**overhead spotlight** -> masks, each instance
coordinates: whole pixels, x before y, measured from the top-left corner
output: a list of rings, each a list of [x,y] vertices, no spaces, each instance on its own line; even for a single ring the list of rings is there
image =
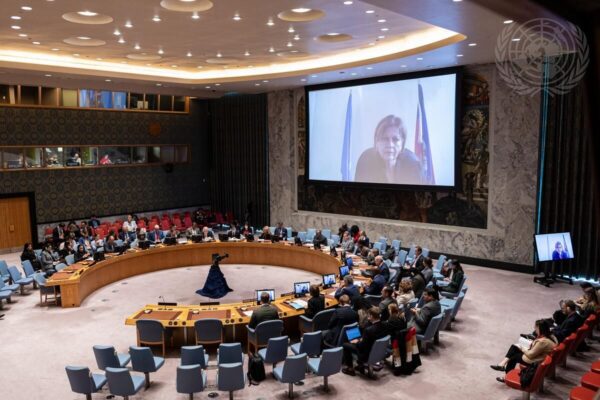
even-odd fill
[[[43,76],[48,77],[52,77],[52,75],[50,74],[46,74]]]
[[[510,24],[514,22],[514,21],[509,19],[502,22],[505,24]]]
[[[399,67],[404,68],[408,67],[406,66],[408,65],[402,65]]]
[[[89,40],[92,38],[85,36],[78,36],[77,39],[82,40]]]
[[[294,30],[293,26],[291,26],[288,28],[288,32],[290,33],[294,33],[295,32],[295,28]]]
[[[288,47],[293,47],[293,43],[291,42],[289,42],[285,45]]]
[[[312,11],[312,9],[308,8],[301,7],[299,8],[295,8],[291,10],[292,12],[297,13],[306,13]]]
[[[178,68],[178,65],[174,64],[170,66],[173,68]]]
[[[22,33],[18,34],[19,37],[23,37],[24,38],[28,36],[28,35],[24,33]]]
[[[339,36],[340,34],[336,32],[330,32],[332,33],[327,33],[327,36]]]
[[[270,81],[268,80],[263,80],[263,83],[267,83]]]
[[[219,51],[216,55],[216,57],[221,58],[222,57],[222,53],[220,52]]]
[[[210,89],[212,87],[210,86],[205,86],[206,89]]]
[[[376,22],[380,23],[384,23],[388,21],[385,19],[380,19]]]
[[[456,57],[463,57],[463,54],[457,54]]]
[[[276,50],[272,47],[270,47],[269,50],[270,53],[274,53],[275,51]]]
[[[302,77],[301,82],[305,82],[308,80],[304,78],[303,79]]]
[[[119,36],[121,35],[121,31],[120,33],[119,29],[115,29],[113,33],[114,35]]]
[[[133,26],[132,22],[128,20],[128,22],[127,20],[124,26],[127,28],[132,28]]]
[[[222,84],[219,83],[215,83],[215,86],[219,86]]]
[[[269,18],[268,22],[265,24],[268,26],[273,26],[276,24],[274,23],[272,18]]]
[[[11,16],[10,18],[14,20],[20,20],[23,19],[19,16]]]
[[[377,43],[374,42],[371,42],[370,41],[369,46],[373,46]]]
[[[473,47],[477,46],[477,43],[476,43],[472,42],[474,43],[469,43],[468,45],[469,47]]]
[[[255,83],[255,86],[260,86],[260,83]]]
[[[122,37],[120,37],[118,41],[118,43],[123,44],[125,43],[125,39]]]
[[[417,57],[417,61],[421,61],[424,59],[421,57]]]
[[[51,51],[60,51],[60,49],[58,48],[52,48]]]
[[[378,39],[385,39],[385,35],[380,35],[379,34]]]
[[[194,11],[191,17],[191,18],[196,20],[200,18],[200,17],[197,11]]]
[[[365,69],[369,70],[372,70],[374,68],[370,66]]]
[[[347,0],[342,3],[345,5],[352,5],[353,3],[353,1],[349,0]]]
[[[164,51],[161,47],[158,51],[159,56],[160,55],[163,55],[164,53]]]
[[[200,65],[196,67],[199,69],[202,69],[203,67],[204,66]]]
[[[192,54],[189,50],[186,55],[188,57],[192,57]]]
[[[250,56],[250,53],[247,49],[244,54],[244,56]]]
[[[157,88],[158,87],[162,86],[162,84],[160,83],[156,83]]]
[[[518,42],[522,39],[518,38],[513,38],[512,41],[514,42]]]
[[[293,36],[295,37],[293,38],[295,41],[299,41],[300,40],[300,36],[297,34]]]
[[[87,10],[84,11],[80,11],[76,13],[82,16],[88,17],[92,17],[98,15],[98,13]]]
[[[242,19],[240,15],[236,13],[233,17],[233,20],[236,21],[240,21]]]
[[[151,19],[155,22],[161,22],[161,19],[159,15],[156,15]]]
[[[17,25],[14,25],[10,27],[15,30],[20,30],[21,28],[21,27]]]
[[[20,8],[24,11],[32,11],[32,7],[28,6],[23,6]],[[94,15],[96,15],[95,12]]]
[[[74,53],[73,56],[78,57],[81,55],[78,53]]]
[[[38,41],[33,41],[32,44],[35,45],[39,45],[42,44]]]
[[[105,79],[105,82],[111,82],[111,79]]]
[[[141,48],[141,47],[137,42],[134,47],[135,50],[140,50]]]
[[[385,32],[389,31],[389,28],[383,27],[385,28],[381,28],[382,33],[383,32]]]
[[[313,78],[315,78],[319,76],[315,74],[314,74],[310,76]]]
[[[373,10],[366,10],[365,13],[368,14],[372,14],[376,12]]]

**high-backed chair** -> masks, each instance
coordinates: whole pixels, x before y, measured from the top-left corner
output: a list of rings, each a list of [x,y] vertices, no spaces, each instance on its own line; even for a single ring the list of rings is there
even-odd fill
[[[113,346],[96,345],[93,346],[93,350],[98,368],[105,371],[107,367],[118,368],[123,368],[128,364],[130,360],[130,356],[127,354],[118,354]]]
[[[381,242],[374,242],[373,245],[373,249],[375,249],[379,250],[380,255],[384,250]]]
[[[375,341],[371,349],[367,362],[368,373],[369,377],[374,377],[373,372],[373,366],[378,363],[379,363],[387,358],[389,345],[390,345],[390,336],[388,335]]]
[[[176,385],[176,389],[178,393],[188,394],[190,400],[194,399],[194,393],[202,392],[206,386],[207,378],[206,372],[203,371],[202,367],[198,364],[194,364],[192,365],[181,365],[177,367]]]
[[[316,229],[314,228],[308,228],[307,230],[306,237],[306,241],[308,242],[312,242],[316,233]]]
[[[307,241],[306,238],[306,234],[307,236],[306,232],[302,231],[297,233],[297,237],[300,238],[300,239],[303,243]]]
[[[322,229],[322,232],[321,230],[322,235],[326,237],[327,239],[331,239],[331,230],[329,229]]]
[[[339,235],[335,234],[332,234],[331,237],[332,242],[335,247],[337,247],[340,243],[340,239]]]
[[[431,319],[427,327],[426,331],[422,334],[417,334],[417,339],[421,346],[424,353],[427,353],[428,344],[435,340],[436,334],[438,330],[444,316],[444,313],[442,312]]]
[[[308,367],[316,376],[320,376],[324,378],[323,386],[325,391],[329,391],[328,380],[329,376],[339,373],[342,367],[343,349],[342,347],[335,347],[337,348],[328,349],[323,351],[321,358],[312,358],[308,359]]]
[[[155,320],[136,320],[137,340],[137,346],[146,345],[158,345],[162,346],[162,356],[165,357],[166,342],[167,336],[166,330],[159,321]]]
[[[277,337],[281,336],[283,329],[283,320],[272,320],[268,321],[265,321],[258,324],[254,330],[248,326],[246,326],[248,334],[248,352],[250,352],[250,346],[252,345],[256,351],[260,348],[267,346],[268,341],[270,338]]]
[[[569,400],[593,400],[597,399],[596,395],[598,391],[591,390],[587,388],[580,386],[578,386],[573,388],[570,392],[569,396]]]
[[[581,377],[581,385],[591,390],[599,391],[600,389],[600,374],[591,371],[586,373]]]
[[[39,288],[40,300],[40,305],[48,304],[48,297],[50,294],[53,298],[55,306],[58,304],[58,296],[56,290],[56,286],[46,286],[46,279],[42,273],[35,273],[33,276],[34,280]]]
[[[445,261],[446,261],[446,256],[441,254],[438,258],[436,263],[433,269],[433,275],[432,279],[435,280],[440,280],[444,278],[445,277],[441,274],[441,270]]]
[[[242,363],[223,363],[225,364],[218,364],[217,383],[218,390],[229,392],[229,399],[233,400],[233,392],[237,390],[242,390],[244,387],[246,382]]]
[[[461,293],[463,287],[467,278],[464,274],[460,285],[457,291],[455,292],[448,292],[444,291],[443,287],[440,288],[440,295],[444,296],[445,297],[454,298],[458,297],[459,293]]]
[[[149,347],[144,347],[130,346],[129,351],[131,357],[132,367],[132,371],[145,373],[146,389],[150,386],[150,373],[157,371],[164,365],[165,359],[161,357],[155,357]]]
[[[407,254],[408,254],[406,250],[399,250],[394,263],[393,262],[392,267],[397,268],[398,268],[402,267],[405,263],[407,259]]]
[[[550,356],[547,356],[542,363],[538,365],[536,371],[530,384],[527,388],[522,388],[520,382],[520,377],[521,369],[514,369],[510,371],[506,374],[505,380],[505,384],[510,387],[522,391],[522,400],[530,400],[530,394],[539,390],[547,371],[552,361]]]
[[[332,307],[331,309],[323,310],[314,315],[312,319],[309,318],[303,315],[300,316],[299,321],[299,328],[302,333],[313,332],[318,330],[323,332],[327,331],[329,323],[335,311]]]
[[[87,400],[92,400],[92,394],[100,391],[107,381],[105,375],[101,374],[92,374],[89,368],[78,366],[67,366],[65,369],[67,374],[71,389],[74,393],[85,394]]]
[[[416,245],[414,244],[412,244],[408,252],[406,259],[407,262],[412,262],[413,258],[414,259],[416,251]]]
[[[75,258],[74,254],[70,254],[66,256],[65,259],[66,264],[69,266],[75,263]]]
[[[274,368],[273,373],[277,380],[283,383],[288,383],[288,397],[293,399],[293,384],[305,379],[307,364],[307,355],[303,353],[298,355],[290,356],[286,358],[283,366]]]
[[[219,345],[217,352],[217,364],[226,364],[243,363],[243,356],[241,343],[224,343]]]
[[[0,260],[0,277],[1,275],[3,281],[5,282],[9,282],[10,280],[10,275],[8,270],[8,266],[5,260]]]
[[[32,287],[34,282],[33,278],[27,278],[22,276],[19,270],[14,266],[12,266],[8,268],[10,274],[12,282],[19,285],[21,294],[24,294],[24,287],[27,285],[32,285]]]
[[[291,345],[290,348],[294,354],[298,354],[305,353],[310,357],[317,357],[321,354],[322,344],[322,331],[316,331],[314,332],[310,332],[303,334],[301,342],[296,343]]]
[[[443,330],[450,329],[451,327],[452,313],[455,306],[455,305],[452,307],[442,307],[443,318],[440,324],[439,330]],[[455,303],[456,305],[456,300]]]
[[[272,364],[274,370],[277,363],[285,360],[287,356],[289,339],[288,336],[280,336],[282,337],[270,338],[268,341],[267,347],[262,349],[258,349],[258,355],[262,358],[264,362]]]
[[[343,343],[347,342],[348,341],[346,333],[347,330],[356,327],[358,327],[358,323],[356,321],[355,323],[344,325],[340,331],[339,335],[336,342],[334,343],[329,343],[325,341],[324,342],[325,347],[330,348],[339,347],[343,345]]]
[[[400,250],[401,242],[402,241],[395,239],[393,240],[392,241],[391,246],[395,248],[396,252],[397,255]]]
[[[33,286],[34,289],[38,288],[37,287],[37,283],[34,278],[34,276],[36,272],[31,263],[30,260],[25,260],[21,262],[21,263],[25,277],[32,278],[34,279]]]
[[[181,346],[181,365],[184,366],[198,364],[203,368],[201,369],[206,369],[208,365],[209,357],[205,352],[203,346]]]
[[[8,302],[6,303],[11,303],[11,296],[12,296],[14,292],[10,290],[0,290],[0,310],[4,309],[3,308],[3,305],[2,300],[6,300]],[[2,282],[1,279],[0,282]]]
[[[422,256],[425,258],[429,256],[429,254],[430,250],[427,248],[423,248],[422,251]]]
[[[54,269],[58,272],[59,272],[66,268],[67,266],[67,265],[63,263],[60,263],[56,265],[55,264]]]
[[[10,291],[14,293],[15,292],[18,290],[19,290],[20,285],[14,283],[10,284],[6,284],[3,280],[0,280],[0,291]]]
[[[108,367],[106,370],[106,376],[110,393],[115,396],[120,396],[127,400],[132,396],[139,392],[145,384],[145,378],[137,375],[132,375],[127,368],[116,368]]]
[[[223,325],[220,319],[214,319],[204,319],[196,320],[194,324],[195,336],[196,344],[218,344],[223,342]]]

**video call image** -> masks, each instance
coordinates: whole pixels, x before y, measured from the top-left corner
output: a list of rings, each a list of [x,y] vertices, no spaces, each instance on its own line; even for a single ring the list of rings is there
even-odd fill
[[[335,284],[335,274],[331,274],[329,275],[323,275],[323,284],[327,285],[331,285]]]
[[[455,185],[455,159],[456,73],[442,75],[330,89],[314,90],[309,92],[309,141],[308,160],[309,180],[451,187]]]
[[[260,300],[262,293],[268,293],[270,297],[271,302],[272,301],[275,299],[275,295],[274,290],[258,290],[257,292],[256,290],[256,295],[257,301],[261,301]]]
[[[570,232],[565,232],[563,233],[558,233],[537,235],[535,237],[538,256],[539,261],[555,261],[574,258],[574,254],[571,239]]]
[[[309,292],[309,285],[311,285],[307,282],[302,282],[304,283],[295,283],[294,286],[294,290],[295,294],[299,294],[301,295],[305,294]]]

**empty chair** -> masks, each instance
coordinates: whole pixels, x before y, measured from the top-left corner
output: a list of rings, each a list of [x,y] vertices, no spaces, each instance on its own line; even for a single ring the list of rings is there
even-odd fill
[[[435,337],[444,316],[444,313],[442,312],[431,319],[424,334],[417,334],[417,340],[421,345],[424,353],[426,353],[428,344],[435,340]]]
[[[433,275],[432,279],[435,280],[441,280],[445,277],[441,274],[441,270],[445,261],[446,261],[446,256],[444,255],[440,255],[433,269]]]
[[[321,358],[312,358],[308,360],[308,367],[316,376],[320,376],[324,378],[324,390],[329,392],[328,381],[328,377],[335,374],[339,373],[342,367],[343,349],[342,347],[335,347],[337,348],[328,349],[323,351]]]
[[[0,310],[4,309],[3,308],[3,305],[2,300],[6,300],[8,304],[9,303],[11,302],[11,297],[13,293],[13,291],[11,290],[0,290]],[[1,279],[0,282],[2,282]]]
[[[273,373],[277,380],[283,383],[288,383],[289,387],[288,392],[288,397],[293,399],[293,383],[304,380],[307,366],[307,355],[303,353],[298,355],[288,356],[285,360],[283,366],[274,368]]]
[[[108,367],[106,370],[106,376],[110,394],[117,396],[122,396],[124,400],[128,400],[130,395],[132,396],[139,392],[145,384],[145,380],[143,376],[132,375],[127,368],[118,368]]]
[[[369,377],[373,377],[373,366],[378,363],[382,361],[387,357],[388,353],[388,348],[390,344],[390,336],[388,335],[384,337],[375,341],[372,347],[367,361],[368,373]]]
[[[205,352],[203,346],[181,346],[181,365],[186,366],[198,364],[204,369],[208,367],[209,356]]]
[[[402,267],[406,262],[407,258],[407,254],[408,254],[406,250],[400,250],[398,253],[398,255],[396,257],[395,263],[393,263],[393,266],[396,267]]]
[[[73,392],[86,395],[86,400],[91,400],[92,398],[91,394],[100,391],[107,381],[106,377],[102,374],[92,374],[89,368],[77,366],[67,366],[65,369],[67,374],[71,389]]]
[[[265,321],[258,324],[254,330],[248,326],[246,326],[248,334],[248,353],[250,349],[251,344],[254,348],[256,350],[267,345],[269,339],[275,337],[280,337],[283,331],[283,320],[271,320],[269,321]]]
[[[219,345],[217,352],[217,364],[226,364],[243,363],[243,356],[241,343],[224,343]]]
[[[95,345],[93,349],[97,365],[99,369],[104,370],[109,367],[116,368],[120,368],[124,367],[128,364],[130,360],[130,356],[127,354],[118,354],[113,346]]]
[[[332,236],[331,234],[331,239],[334,246],[336,247],[338,246],[340,242],[340,238],[339,235],[335,234],[333,234]]]
[[[455,319],[458,312],[461,306],[465,296],[465,293],[461,291],[461,292],[457,298],[456,300],[457,302],[453,310],[452,317],[452,321]]]
[[[31,263],[30,260],[25,260],[21,262],[21,263],[23,270],[24,273],[26,277],[32,277],[33,279],[33,276],[36,272]],[[36,285],[34,279],[34,289]]]
[[[176,389],[178,393],[188,394],[190,400],[192,400],[195,393],[202,392],[206,386],[207,376],[199,364],[194,364],[190,365],[181,365],[177,367],[176,385]]]
[[[287,235],[287,239],[288,241],[292,240],[292,235],[293,231],[292,227],[286,227]]]
[[[444,315],[440,324],[439,330],[443,330],[450,329],[451,325],[452,316],[453,310],[456,304],[456,301],[455,304],[449,307],[446,307],[442,306],[442,312]]]
[[[20,287],[21,294],[24,294],[24,287],[31,284],[33,286],[34,281],[33,278],[29,278],[23,277],[19,271],[16,266],[12,266],[10,267],[9,268],[9,273],[14,284],[18,284]]]
[[[280,336],[282,337],[270,338],[268,341],[267,347],[262,349],[258,350],[258,355],[262,358],[265,363],[271,363],[274,369],[277,363],[285,360],[287,356],[289,339],[288,336]]]
[[[422,251],[422,256],[425,258],[429,256],[429,249],[427,248],[423,248]]]
[[[70,254],[66,256],[65,259],[66,264],[69,266],[75,263],[75,259],[74,254]]]
[[[321,354],[322,336],[322,331],[317,331],[313,332],[305,333],[302,337],[302,341],[291,345],[290,348],[294,354],[298,354],[305,353],[310,357],[317,357]]]
[[[365,295],[364,298],[368,301],[369,301],[372,306],[378,307],[380,302],[381,302],[382,296],[383,295]]]
[[[578,386],[573,388],[570,392],[569,396],[569,400],[594,400],[596,395],[597,391],[586,388],[581,386]]]
[[[162,345],[162,356],[165,357],[166,337],[166,333],[165,329],[159,321],[155,320],[136,320],[137,340],[137,346],[146,345]]]
[[[393,240],[391,246],[395,248],[397,254],[400,250],[401,242],[402,241],[394,239],[396,240]]]
[[[307,241],[306,237],[307,233],[303,231],[297,233],[297,236],[303,243]]]
[[[321,231],[322,235],[326,237],[327,239],[331,239],[331,230],[329,229],[322,229]]]
[[[200,320],[196,320],[194,324],[196,344],[218,344],[223,342],[223,325],[220,319],[201,319]]]
[[[381,242],[377,242],[373,243],[373,249],[377,249],[381,255],[382,251],[383,253],[382,244]]]
[[[5,260],[0,260],[0,274],[4,282],[9,282],[10,280],[10,275],[8,270],[8,266]]]
[[[15,292],[18,290],[19,290],[20,285],[14,283],[10,284],[5,284],[4,280],[0,280],[0,291],[8,291]]]
[[[416,250],[416,248],[415,244],[412,244],[407,255],[406,260],[406,261],[411,262],[414,258]]]
[[[226,363],[218,365],[217,382],[217,389],[223,391],[228,391],[230,400],[233,400],[233,391],[240,390],[244,388],[246,382],[242,362],[238,363]]]
[[[332,307],[331,309],[323,310],[314,315],[315,316],[311,319],[303,315],[300,316],[299,321],[299,327],[301,332],[311,332],[319,330],[325,332],[328,328],[329,323],[335,311]]]
[[[130,346],[129,351],[131,357],[132,371],[141,372],[145,374],[146,388],[150,387],[150,373],[158,371],[164,364],[165,359],[161,357],[155,357],[149,347],[144,347]]]
[[[310,228],[308,229],[307,230],[306,237],[306,241],[308,242],[312,242],[316,233],[316,229],[314,228]]]
[[[58,304],[58,298],[55,286],[46,286],[46,279],[42,273],[37,273],[33,275],[34,280],[39,288],[40,300],[40,304],[48,304],[48,297],[50,294],[53,298],[55,306]]]
[[[54,268],[57,272],[59,272],[65,268],[67,267],[67,265],[63,263],[61,263],[57,264]]]

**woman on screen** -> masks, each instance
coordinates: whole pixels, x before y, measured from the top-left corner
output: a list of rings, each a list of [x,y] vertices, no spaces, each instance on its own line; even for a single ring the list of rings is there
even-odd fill
[[[561,242],[557,241],[555,245],[555,249],[552,254],[552,260],[568,259],[569,257],[568,253],[564,250],[563,251],[563,246]]]
[[[405,148],[407,133],[402,119],[394,115],[388,115],[379,122],[374,133],[374,146],[364,151],[357,162],[355,182],[376,183],[407,184],[419,185],[424,183],[422,168],[414,153]]]

